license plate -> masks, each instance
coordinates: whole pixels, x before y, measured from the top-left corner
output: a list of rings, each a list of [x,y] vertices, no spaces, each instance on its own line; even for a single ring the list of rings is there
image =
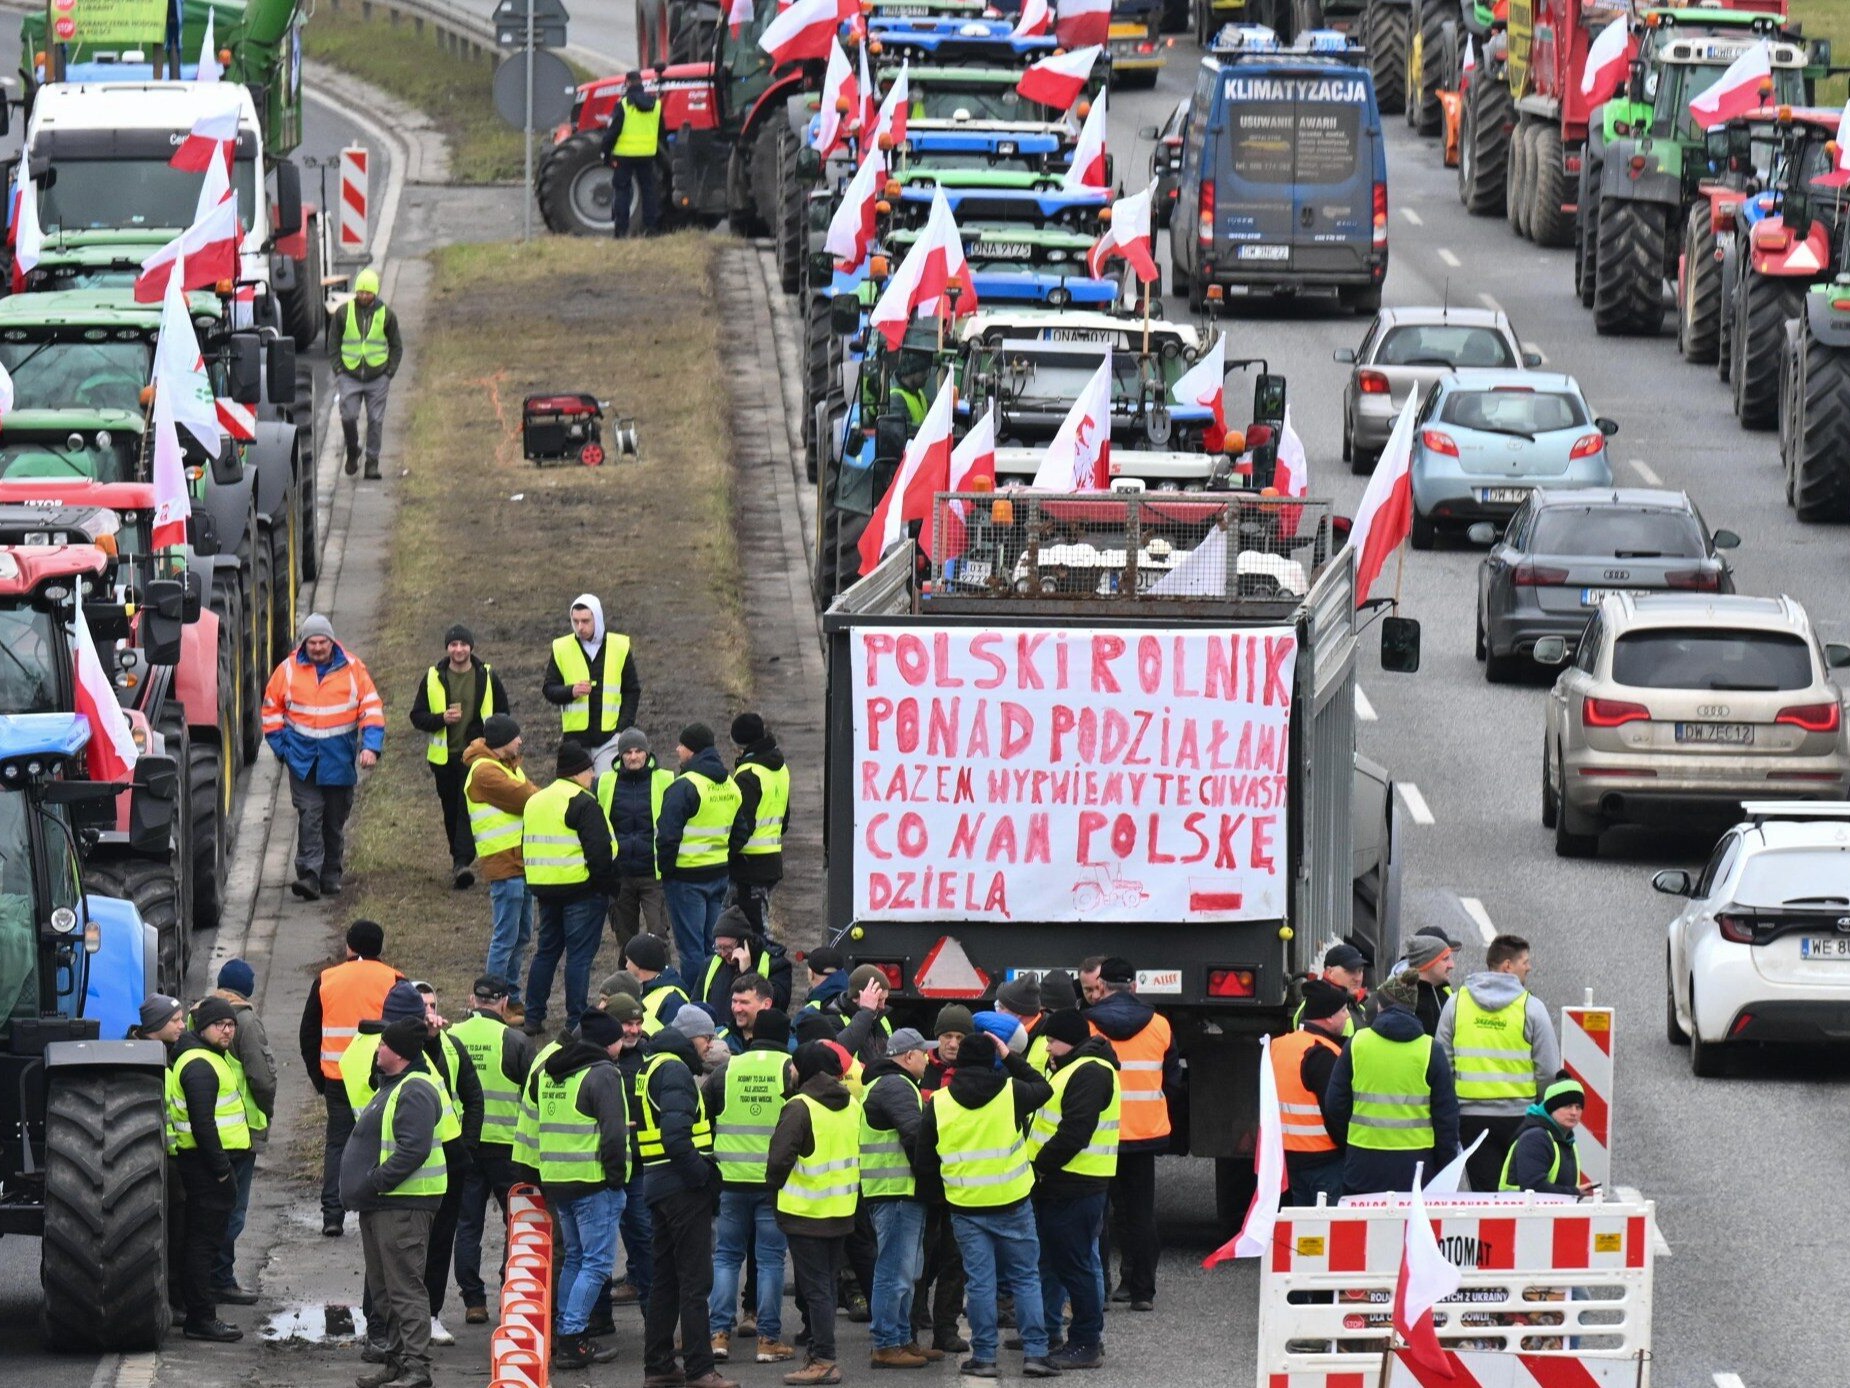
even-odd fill
[[[1804,936],[1800,941],[1802,959],[1822,959],[1850,961],[1850,936],[1834,936],[1826,937]]]
[[[974,585],[987,585],[993,573],[993,565],[986,561],[967,561],[958,569],[956,577],[963,582]]]
[[[1626,595],[1637,597],[1650,595],[1654,590],[1604,588],[1582,588],[1581,593],[1581,605],[1588,607],[1597,606],[1605,596]]]
[[[1527,499],[1530,489],[1521,487],[1503,487],[1499,488],[1477,488],[1477,497],[1480,502],[1494,504],[1519,504]]]
[[[975,259],[1028,259],[1032,253],[1031,248],[1027,243],[1007,242],[979,242],[971,249],[970,256]]]
[[[1743,723],[1688,723],[1678,722],[1676,726],[1675,739],[1681,743],[1751,745],[1754,740],[1754,725]]]
[[[1284,260],[1288,258],[1290,247],[1283,245],[1241,245],[1238,249],[1238,258],[1244,260]]]

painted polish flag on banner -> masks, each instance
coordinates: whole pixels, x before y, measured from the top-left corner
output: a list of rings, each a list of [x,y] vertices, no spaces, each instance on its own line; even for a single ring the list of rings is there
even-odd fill
[[[1226,369],[1224,336],[1217,333],[1212,344],[1199,361],[1178,379],[1172,387],[1172,399],[1179,404],[1206,407],[1212,409],[1215,428],[1223,436],[1226,428],[1226,419],[1224,398]]]
[[[215,152],[223,148],[228,157],[234,157],[239,130],[240,105],[235,95],[228,105],[199,117],[169,160],[170,166],[179,170],[198,173],[206,171]],[[235,93],[238,89],[227,89]]]
[[[826,234],[824,247],[835,259],[838,269],[851,272],[861,266],[874,239],[876,228],[876,207],[885,171],[885,157],[877,147],[870,145],[865,150],[859,166],[844,190],[842,200],[832,218]]]
[[[1103,277],[1105,264],[1114,257],[1121,257],[1130,265],[1141,284],[1151,284],[1159,274],[1152,253],[1151,208],[1156,186],[1153,182],[1144,191],[1114,200],[1109,227],[1087,252],[1087,273],[1094,278]]]
[[[755,20],[755,7],[754,0],[728,0],[727,11],[727,20],[731,36],[735,41],[740,35],[743,28]]]
[[[1447,1355],[1436,1336],[1433,1307],[1457,1292],[1462,1282],[1462,1270],[1443,1257],[1421,1194],[1419,1176],[1416,1170],[1394,1299],[1393,1328],[1405,1341],[1411,1358],[1448,1377],[1451,1373]]]
[[[142,263],[134,288],[134,300],[139,303],[161,302],[176,264],[185,261],[183,289],[203,288],[238,278],[241,235],[237,214],[236,193],[214,207],[207,215]]]
[[[166,393],[157,389],[153,412],[154,431],[153,486],[155,505],[151,544],[156,551],[183,546],[187,538],[187,525],[191,512],[183,455],[171,400]]]
[[[973,279],[966,261],[958,229],[941,186],[934,189],[933,201],[925,230],[916,238],[872,312],[870,323],[883,334],[890,350],[897,350],[915,313],[926,316],[945,313],[960,317],[975,311],[978,306]],[[953,309],[947,291],[952,284],[961,287]]]
[[[1054,17],[1048,0],[1024,0],[1018,21],[1012,32],[1013,37],[1023,38],[1044,36],[1052,32]]]
[[[1636,48],[1630,31],[1631,19],[1630,14],[1621,14],[1603,27],[1590,47],[1581,81],[1581,91],[1591,105],[1599,105],[1612,97],[1623,84]]]
[[[1112,355],[1108,347],[1098,368],[1072,405],[1043,458],[1031,485],[1034,490],[1058,492],[1100,491],[1108,489],[1111,426]]]
[[[921,521],[928,527],[936,494],[946,489],[952,446],[954,390],[948,383],[941,385],[915,436],[908,442],[900,466],[870,518],[858,544],[862,575],[868,574],[891,547],[906,540],[908,522]]]
[[[1411,532],[1413,503],[1410,473],[1414,420],[1418,392],[1411,392],[1369,480],[1354,519],[1346,547],[1357,555],[1355,594],[1358,608],[1365,603],[1387,560]]]
[[[1105,188],[1109,185],[1106,173],[1107,129],[1107,94],[1102,90],[1093,102],[1078,136],[1063,182],[1065,188]]]
[[[215,35],[215,9],[208,6],[206,24],[196,71],[195,80],[202,83],[216,83],[223,78],[223,68],[219,61]]]
[[[1056,0],[1055,38],[1063,46],[1072,49],[1095,45],[1103,45],[1108,41],[1111,16],[1111,0]]]
[[[1763,39],[1734,60],[1718,80],[1691,100],[1688,109],[1693,120],[1701,130],[1730,120],[1759,108],[1771,98],[1772,87],[1771,50]]]
[[[91,736],[86,757],[91,780],[113,783],[129,783],[138,757],[127,719],[117,701],[113,687],[101,663],[81,602],[75,605],[75,710],[89,722]]]
[[[1036,62],[1025,70],[1016,87],[1018,93],[1028,99],[1064,112],[1073,106],[1082,92],[1097,59],[1103,51],[1102,45],[1096,43],[1067,53],[1062,53]]]
[[[152,377],[157,399],[165,396],[170,419],[185,427],[210,454],[217,455],[223,443],[213,386],[206,371],[181,284],[186,272],[183,257],[175,273],[168,276],[164,297]]]
[[[907,69],[902,67],[892,83],[879,108],[868,143],[877,144],[881,137],[888,137],[891,148],[897,150],[905,144],[907,137],[907,122],[909,107],[909,81]]]
[[[860,102],[857,75],[838,39],[831,36],[827,67],[819,99],[818,126],[812,145],[825,158],[846,146],[849,134],[857,125],[856,116]]]
[[[978,479],[987,479],[992,491],[996,480],[995,406],[992,400],[988,409],[951,452],[944,492],[972,492]],[[961,500],[946,502],[944,517],[946,529],[941,552],[935,545],[936,507],[929,507],[920,543],[926,553],[944,558],[962,556],[966,547],[966,517],[969,502]]]
[[[758,40],[759,46],[771,55],[776,65],[811,59],[826,60],[835,41],[840,22],[859,11],[853,0],[796,0],[772,20]]]
[[[1203,1268],[1211,1268],[1222,1262],[1240,1258],[1268,1257],[1282,1199],[1289,1182],[1283,1143],[1282,1112],[1270,1055],[1270,1036],[1261,1037],[1259,1065],[1259,1130],[1256,1152],[1257,1187],[1243,1223],[1236,1236],[1203,1260]],[[1217,529],[1214,533],[1222,537],[1221,567],[1224,574],[1225,532]]]

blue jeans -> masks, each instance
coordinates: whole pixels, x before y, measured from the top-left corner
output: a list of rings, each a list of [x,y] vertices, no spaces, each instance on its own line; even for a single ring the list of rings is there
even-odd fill
[[[575,1028],[587,1007],[591,968],[601,940],[607,904],[605,896],[595,893],[567,900],[535,898],[538,908],[538,936],[527,984],[527,1022],[530,1027],[544,1022],[554,977],[561,955],[565,957],[565,989],[566,1027]]]
[[[509,1191],[516,1178],[510,1148],[499,1144],[483,1144],[462,1177],[461,1199],[453,1252],[455,1278],[465,1307],[486,1306],[486,1290],[481,1273],[481,1256],[488,1204],[491,1196],[505,1219]]]
[[[485,972],[507,978],[511,984],[509,1002],[518,1005],[523,1004],[521,981],[522,962],[532,934],[533,899],[523,877],[513,877],[488,883],[492,917],[492,927]]]
[[[873,1344],[876,1350],[906,1346],[913,1338],[911,1314],[915,1285],[923,1269],[923,1236],[926,1208],[922,1203],[907,1199],[890,1199],[871,1203],[870,1208],[878,1245],[871,1300]]]
[[[642,1304],[646,1305],[651,1283],[651,1268],[652,1222],[648,1204],[644,1196],[645,1176],[639,1163],[632,1160],[631,1177],[626,1190],[626,1200],[621,1221],[621,1232],[626,1255],[625,1278],[640,1294]]]
[[[952,1208],[952,1223],[966,1273],[966,1313],[970,1325],[971,1357],[978,1362],[994,1362],[997,1357],[997,1307],[998,1283],[1012,1295],[1025,1358],[1045,1357],[1048,1348],[1039,1275],[1040,1249],[1032,1208],[1026,1200],[1009,1212]]]
[[[224,1240],[212,1271],[212,1283],[215,1288],[233,1287],[236,1283],[235,1247],[246,1221],[255,1163],[256,1151],[246,1150],[230,1154],[236,1188],[235,1203],[228,1220]]]
[[[697,970],[711,952],[712,932],[725,903],[729,881],[722,878],[707,882],[664,879],[663,888],[681,971],[685,978],[697,978]]]
[[[1102,1189],[1095,1194],[1071,1199],[1036,1199],[1034,1209],[1041,1246],[1040,1272],[1045,1323],[1051,1335],[1058,1335],[1063,1302],[1070,1297],[1074,1310],[1068,1342],[1077,1348],[1096,1349],[1102,1342],[1104,1309],[1102,1268],[1098,1252],[1098,1239],[1108,1195]]]
[[[589,1322],[591,1311],[614,1265],[618,1223],[625,1201],[624,1191],[605,1189],[552,1206],[564,1248],[559,1279],[557,1333],[562,1336],[582,1334]]]
[[[722,1189],[715,1236],[716,1251],[713,1288],[708,1302],[711,1334],[731,1333],[738,1301],[740,1271],[745,1258],[747,1237],[754,1239],[757,1273],[756,1317],[758,1338],[769,1340],[780,1339],[787,1241],[776,1221],[775,1194],[768,1189],[742,1190]]]

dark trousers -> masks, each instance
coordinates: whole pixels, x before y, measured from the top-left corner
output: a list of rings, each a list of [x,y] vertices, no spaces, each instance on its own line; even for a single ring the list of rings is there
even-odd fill
[[[654,157],[621,157],[613,160],[613,227],[616,238],[625,238],[630,234],[632,201],[639,192],[642,230],[645,235],[653,234],[657,229],[660,217]]]
[[[331,895],[339,890],[343,874],[345,828],[354,800],[355,786],[323,786],[289,772],[290,800],[298,818],[295,864],[297,878],[315,881],[323,894]]]
[[[432,1317],[439,1316],[446,1297],[462,1201],[464,1179],[474,1164],[464,1141],[459,1139],[444,1144],[444,1156],[449,1178],[446,1190],[431,1226],[424,1276]]]
[[[803,1303],[810,1335],[808,1354],[811,1359],[833,1363],[837,1358],[835,1338],[837,1278],[845,1259],[844,1240],[840,1237],[824,1238],[789,1233],[787,1240],[792,1259],[798,1294]]]
[[[364,1259],[369,1338],[383,1344],[388,1354],[404,1370],[429,1372],[430,1360],[430,1314],[422,1281],[433,1211],[427,1208],[362,1211],[359,1220]]]
[[[212,1281],[214,1288],[228,1288],[236,1285],[235,1255],[236,1243],[245,1225],[254,1172],[256,1153],[252,1149],[231,1154],[235,1191],[234,1208],[229,1212],[226,1232],[218,1257],[215,1262]]]
[[[924,1234],[924,1271],[915,1288],[912,1315],[913,1328],[922,1335],[930,1331],[936,1338],[956,1335],[964,1305],[966,1282],[961,1254],[946,1205],[933,1205],[928,1208]]]
[[[1466,1170],[1471,1190],[1475,1192],[1493,1192],[1499,1189],[1503,1166],[1525,1118],[1521,1115],[1485,1115],[1461,1114],[1459,1122],[1460,1132],[1460,1150],[1467,1149],[1481,1131],[1486,1134],[1483,1144],[1467,1159]]]
[[[339,1188],[339,1176],[342,1153],[345,1145],[354,1128],[354,1117],[340,1079],[327,1080],[324,1096],[327,1107],[327,1118],[321,1203],[324,1219],[340,1220],[344,1215]]]
[[[1119,1151],[1118,1169],[1109,1191],[1114,1216],[1121,1219],[1119,1287],[1133,1300],[1153,1300],[1160,1247],[1155,1216],[1156,1152],[1127,1152]],[[1101,1265],[1109,1276],[1110,1265],[1109,1248],[1109,1227],[1101,1233],[1100,1250]]]
[[[1046,1327],[1050,1341],[1061,1339],[1061,1305],[1069,1299],[1073,1309],[1072,1327],[1066,1337],[1075,1347],[1092,1349],[1102,1342],[1104,1308],[1098,1258],[1098,1239],[1104,1216],[1106,1193],[1102,1190],[1095,1194],[1071,1199],[1035,1199],[1034,1207],[1040,1246],[1040,1271]]]
[[[444,825],[445,841],[448,846],[453,870],[466,869],[475,859],[474,840],[462,791],[468,770],[459,757],[453,756],[448,763],[431,767]]]
[[[672,1374],[675,1370],[675,1332],[678,1324],[682,1337],[682,1370],[689,1381],[713,1371],[708,1305],[713,1275],[713,1198],[704,1191],[671,1194],[651,1203],[652,1238],[651,1285],[645,1320],[644,1373],[648,1376]]]
[[[497,1144],[486,1144],[479,1149],[463,1178],[454,1239],[454,1267],[457,1284],[466,1307],[486,1306],[486,1290],[481,1273],[481,1258],[487,1208],[491,1195],[505,1221],[509,1192],[515,1178],[510,1148]],[[505,1274],[505,1252],[501,1267]]]
[[[176,1160],[185,1194],[185,1227],[181,1242],[181,1293],[188,1323],[199,1324],[216,1319],[216,1306],[212,1286],[213,1269],[221,1250],[229,1217],[235,1204],[235,1179],[228,1169],[223,1179],[213,1174],[206,1159],[195,1151],[180,1153]]]
[[[846,1236],[843,1243],[843,1259],[846,1269],[850,1269],[863,1297],[871,1307],[874,1272],[878,1251],[878,1243],[873,1223],[871,1207],[864,1203],[857,1206],[854,1231]]]
[[[730,883],[730,904],[738,906],[746,916],[753,930],[761,935],[767,933],[769,918],[769,900],[777,884],[773,882],[746,882],[734,880]]]

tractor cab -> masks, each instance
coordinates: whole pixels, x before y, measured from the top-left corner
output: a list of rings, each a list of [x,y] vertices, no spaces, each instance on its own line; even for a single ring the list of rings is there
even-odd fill
[[[1083,187],[1078,188],[1026,189],[988,186],[966,187],[944,185],[902,185],[898,198],[892,200],[891,226],[894,230],[919,229],[925,225],[936,193],[941,191],[960,226],[981,223],[1017,225],[1026,228],[1062,228],[1096,237],[1102,227],[1100,213],[1109,206],[1111,195],[1108,189]]]
[[[1013,67],[1018,71],[1055,53],[1059,49],[1053,36],[1020,37],[1013,34],[1013,21],[1006,19],[940,19],[932,20],[901,19],[873,20],[869,24],[868,55],[879,67],[894,68],[907,63],[948,68],[964,66]]]
[[[1059,308],[1071,305],[1090,308],[1110,307],[1120,299],[1120,284],[1116,279],[1096,278],[1089,273],[1086,256],[1095,239],[1088,234],[1059,227],[1034,228],[1017,225],[976,222],[961,226],[965,255],[980,304],[1033,304]],[[901,260],[921,233],[915,230],[893,231],[886,243],[889,256]]]
[[[1015,90],[1022,77],[1021,67],[961,67],[926,64],[906,68],[908,84],[908,128],[919,122],[943,123],[953,127],[987,122],[1016,123],[1048,123],[1048,108]],[[1102,61],[1095,64],[1081,99],[1095,99],[1109,78],[1108,64]],[[884,98],[899,69],[887,69],[875,75],[875,83]]]

